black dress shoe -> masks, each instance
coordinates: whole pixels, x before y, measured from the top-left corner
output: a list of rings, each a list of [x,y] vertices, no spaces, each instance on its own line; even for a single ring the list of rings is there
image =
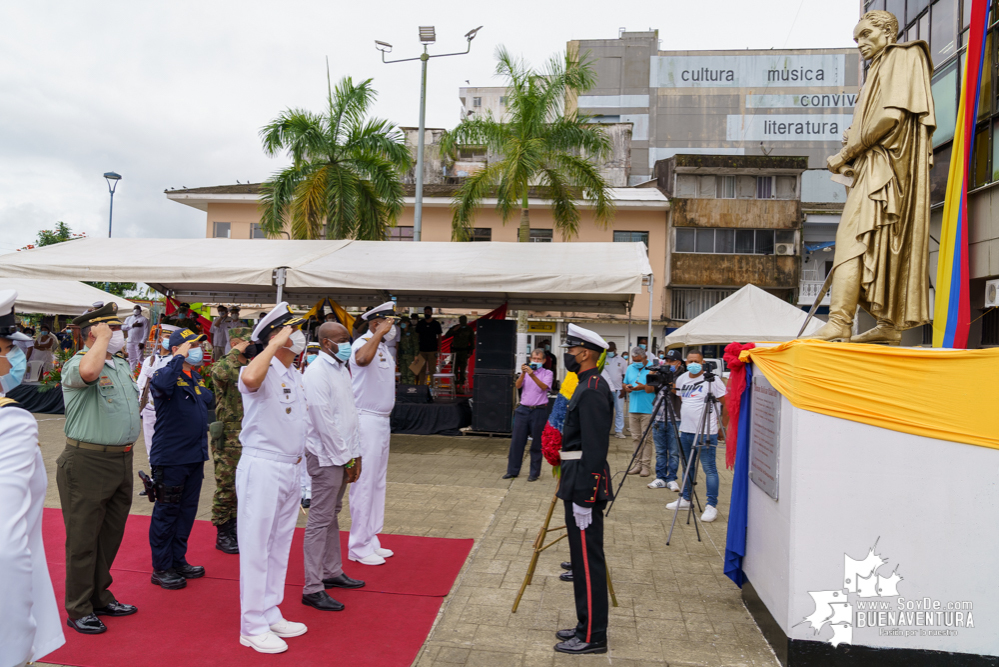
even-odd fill
[[[158,585],[167,590],[175,590],[184,588],[187,584],[187,580],[172,569],[170,570],[154,570],[151,576],[151,583]]]
[[[532,475],[528,477],[527,481],[530,482],[534,482],[538,480],[540,476],[536,475]]]
[[[67,619],[67,625],[82,634],[100,634],[106,632],[107,628],[99,618],[93,612],[89,615],[78,619]]]
[[[124,604],[117,601],[113,601],[105,607],[94,609],[94,613],[98,616],[125,616],[135,614],[137,611],[137,606]]]
[[[188,564],[186,564],[180,567],[174,568],[177,574],[186,579],[194,579],[203,577],[205,574],[205,568],[202,566],[195,566]]]
[[[301,504],[301,506],[305,509],[309,509],[311,505],[311,499],[302,499]]]
[[[592,642],[588,643],[580,640],[574,636],[570,639],[559,643],[554,646],[554,651],[571,654],[607,653],[607,642]]]
[[[324,587],[329,588],[333,587],[349,589],[359,588],[365,586],[365,581],[353,579],[342,573],[340,575],[322,580]]]
[[[233,520],[217,526],[218,532],[216,544],[216,548],[226,554],[238,554],[239,552],[235,526]]]
[[[572,565],[571,562],[562,562],[560,565],[562,569],[569,571],[573,570],[572,569]]]
[[[569,582],[573,582],[573,573],[570,571],[560,573],[559,577],[561,581]]]
[[[567,641],[571,639],[576,636],[576,628],[571,628],[569,629],[559,630],[555,633],[557,638],[563,641]]]
[[[327,611],[343,611],[344,605],[332,598],[324,591],[311,594],[303,594],[302,599],[303,604],[314,608],[318,610]]]
[[[513,474],[507,473],[501,478],[504,479],[510,479],[518,477],[518,475],[517,474]]]

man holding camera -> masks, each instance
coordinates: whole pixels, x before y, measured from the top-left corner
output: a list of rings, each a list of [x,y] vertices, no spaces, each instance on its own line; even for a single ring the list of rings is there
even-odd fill
[[[578,374],[578,384],[569,403],[563,427],[563,440],[561,454],[561,476],[556,496],[564,501],[566,526],[570,549],[576,610],[578,623],[576,627],[557,631],[556,635],[562,641],[554,646],[555,651],[572,654],[606,653],[608,616],[607,573],[603,547],[603,510],[612,496],[608,463],[609,435],[613,412],[613,397],[597,366],[597,360],[608,345],[598,334],[570,323],[568,329],[564,359],[567,370]]]
[[[685,461],[689,461],[690,453],[696,438],[700,451],[699,456],[705,475],[707,491],[707,505],[701,519],[704,523],[716,520],[719,485],[719,478],[716,466],[716,454],[719,413],[723,412],[726,387],[723,381],[712,373],[715,368],[706,368],[701,352],[689,352],[687,359],[687,372],[675,380],[675,391],[681,398],[680,446]],[[690,508],[690,482],[684,485],[682,497],[665,507],[669,510]],[[708,399],[709,389],[711,395],[718,400],[716,405],[711,405],[710,419],[702,426],[705,410],[709,405]],[[687,468],[687,476],[692,478],[696,471]]]
[[[541,446],[542,435],[547,418],[548,392],[552,385],[553,375],[551,371],[543,368],[545,357],[544,350],[539,348],[532,351],[530,362],[521,366],[521,373],[516,382],[516,388],[522,390],[520,405],[515,409],[507,472],[502,479],[516,478],[520,473],[527,436],[531,435],[529,482],[537,481],[540,475],[542,459]]]
[[[664,387],[669,404],[664,404],[657,414],[653,424],[653,436],[656,454],[656,462],[655,467],[656,479],[647,485],[649,489],[665,488],[678,492],[680,488],[676,481],[679,464],[679,445],[676,435],[680,419],[681,399],[673,392],[671,387]],[[661,371],[668,379],[675,378],[684,371],[679,350],[670,350],[663,353]]]

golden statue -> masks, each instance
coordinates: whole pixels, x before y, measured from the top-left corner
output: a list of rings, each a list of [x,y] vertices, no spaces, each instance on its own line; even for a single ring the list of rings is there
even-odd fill
[[[817,339],[899,343],[902,330],[929,323],[928,269],[930,202],[930,173],[935,115],[930,83],[932,66],[927,43],[921,40],[897,45],[898,22],[893,14],[878,10],[865,13],[854,30],[854,39],[869,67],[865,83],[857,100],[852,124],[844,134],[844,148],[826,161],[837,182],[852,183],[837,231],[832,282],[830,314],[827,324],[810,337]],[[878,326],[857,336],[851,336],[854,317],[858,304],[876,318]]]

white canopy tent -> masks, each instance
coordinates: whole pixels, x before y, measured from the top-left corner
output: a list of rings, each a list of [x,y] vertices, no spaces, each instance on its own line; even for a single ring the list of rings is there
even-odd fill
[[[664,338],[664,347],[673,347],[724,344],[735,342],[782,342],[795,339],[807,317],[807,313],[753,285],[748,284]],[[823,322],[813,318],[804,333],[812,333],[822,326]]]
[[[347,306],[371,306],[395,296],[400,306],[494,307],[506,301],[511,309],[626,313],[643,287],[643,278],[652,274],[644,243],[466,243],[191,239],[100,239],[92,238],[0,256],[0,278],[144,282],[159,291],[187,301],[269,303],[283,300],[306,304],[326,295]]]
[[[23,313],[37,313],[49,315],[63,315],[76,317],[83,314],[96,302],[117,303],[120,311],[129,312],[135,304],[127,300],[78,281],[66,280],[48,280],[0,278],[0,290],[15,289],[18,295],[15,305],[15,311]]]

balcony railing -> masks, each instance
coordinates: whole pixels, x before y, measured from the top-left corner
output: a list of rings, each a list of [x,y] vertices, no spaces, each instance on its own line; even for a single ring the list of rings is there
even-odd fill
[[[824,282],[815,280],[802,280],[799,284],[799,291],[798,304],[811,306],[814,302]],[[820,304],[827,307],[830,303],[830,294],[831,290],[828,290]]]
[[[671,319],[683,321],[688,321],[698,316],[736,291],[731,289],[690,289],[672,288]]]

